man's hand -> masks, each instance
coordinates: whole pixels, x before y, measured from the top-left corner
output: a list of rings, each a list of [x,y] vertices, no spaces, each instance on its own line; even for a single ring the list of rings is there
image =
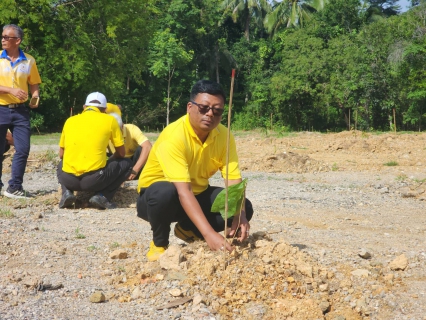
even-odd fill
[[[131,171],[131,173],[127,180],[130,181],[134,179],[137,175],[139,172],[139,171],[134,170],[134,167]]]
[[[39,104],[39,97],[36,97],[34,95],[30,101],[29,106],[31,109],[38,108]]]
[[[25,91],[21,89],[17,88],[10,88],[10,94],[14,96],[20,100],[22,101],[26,101],[28,97],[28,93]]]
[[[232,224],[231,229],[228,235],[229,237],[233,237],[237,231],[238,229],[240,232],[240,234],[235,235],[239,238],[236,239],[241,242],[249,237],[250,225],[246,217],[245,212],[243,209],[240,215],[238,215],[234,216]]]
[[[226,250],[230,252],[234,251],[234,247],[226,241],[225,240],[219,233],[215,232],[211,232],[206,236],[204,237],[206,242],[211,250],[214,251],[222,251]]]

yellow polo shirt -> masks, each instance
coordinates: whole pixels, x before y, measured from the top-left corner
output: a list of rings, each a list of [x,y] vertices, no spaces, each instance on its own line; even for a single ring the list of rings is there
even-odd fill
[[[65,123],[61,136],[59,146],[64,148],[63,165],[63,171],[69,173],[79,176],[85,173],[103,168],[107,163],[106,149],[110,139],[116,147],[122,146],[124,143],[121,131],[116,120],[109,115],[100,112],[98,108],[94,107],[88,107],[80,114],[69,118]]]
[[[122,117],[122,113],[120,108],[116,105],[108,102],[107,104],[106,113],[115,113],[119,115],[121,117]]]
[[[122,133],[123,135],[125,150],[125,158],[129,158],[133,156],[137,148],[143,143],[148,140],[148,139],[136,125],[130,124],[124,124]],[[111,142],[109,142],[108,153],[115,154],[115,149]]]
[[[152,184],[159,181],[178,182],[190,182],[195,196],[208,188],[209,178],[219,170],[225,178],[226,168],[226,150],[227,128],[220,123],[217,128],[210,132],[208,137],[203,144],[196,134],[189,121],[189,116],[185,115],[176,121],[167,126],[162,132],[154,144],[147,161],[138,181],[138,192],[143,188],[147,188]],[[238,163],[235,141],[231,134],[230,145],[229,168],[228,177],[233,180],[241,178]]]
[[[7,58],[7,54],[5,50],[1,50],[0,53],[0,85],[13,88],[20,88],[28,93],[28,84],[32,85],[41,83],[41,79],[37,68],[35,59],[31,55],[27,54],[20,50],[20,56],[17,62],[12,65],[11,61]],[[10,94],[0,93],[0,105],[4,105],[18,103],[23,103],[25,102]]]

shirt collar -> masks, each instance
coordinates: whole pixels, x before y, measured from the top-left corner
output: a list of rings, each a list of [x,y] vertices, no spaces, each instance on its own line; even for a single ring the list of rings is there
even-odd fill
[[[23,51],[19,48],[19,56],[17,60],[13,63],[11,61],[11,65],[13,66],[22,61],[27,60],[27,59]],[[5,50],[3,50],[0,56],[1,59],[6,59],[10,61],[10,59],[7,54],[7,51]]]
[[[87,111],[94,111],[100,113],[100,111],[97,107],[91,106],[87,106],[83,111],[83,113]]]
[[[184,116],[186,118],[184,119],[186,128],[188,129],[192,137],[196,139],[201,142],[201,141],[195,132],[191,124],[190,123],[189,116],[188,114]],[[216,136],[220,133],[219,126],[218,126],[210,132],[204,144],[207,145],[213,142],[214,141]]]

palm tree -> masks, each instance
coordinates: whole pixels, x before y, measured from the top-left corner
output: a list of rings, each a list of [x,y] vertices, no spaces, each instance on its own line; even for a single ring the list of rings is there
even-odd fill
[[[366,11],[366,16],[368,21],[372,22],[376,21],[380,19],[386,18],[390,16],[397,15],[401,7],[397,4],[399,0],[370,0],[368,1],[369,5],[368,9]]]
[[[296,27],[303,26],[305,22],[310,19],[312,13],[319,11],[323,9],[328,0],[287,0],[279,1],[273,0],[272,11],[267,14],[264,21],[264,24],[268,32],[272,35],[279,29],[283,27],[289,28],[290,27]]]
[[[222,8],[225,9],[225,14],[230,13],[235,24],[240,16],[244,23],[244,29],[245,37],[249,42],[249,31],[251,19],[254,18],[256,23],[261,26],[264,19],[264,15],[269,12],[271,8],[269,2],[266,0],[224,0],[222,4]]]

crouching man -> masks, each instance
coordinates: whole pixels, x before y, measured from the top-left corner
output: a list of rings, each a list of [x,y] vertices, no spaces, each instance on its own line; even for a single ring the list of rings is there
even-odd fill
[[[219,170],[225,178],[226,166],[226,145],[228,129],[220,123],[226,100],[224,92],[219,84],[208,80],[200,80],[193,86],[187,106],[187,114],[169,125],[164,129],[154,144],[138,182],[137,216],[151,223],[153,236],[147,256],[148,260],[155,261],[165,252],[169,243],[169,235],[172,222],[177,222],[174,228],[174,234],[179,238],[187,242],[204,239],[212,251],[225,250],[231,251],[235,249],[228,243],[224,244],[224,237],[217,232],[223,231],[225,222],[219,212],[211,212],[211,207],[217,195],[224,188],[209,186],[209,178]],[[239,230],[238,240],[242,241],[248,237],[250,227],[249,222],[253,214],[253,209],[250,201],[246,199],[244,209],[236,217],[228,219],[227,224],[230,228],[229,236],[233,236]],[[230,159],[228,167],[229,178],[228,186],[241,182],[241,175],[239,169],[235,141],[231,135],[230,148]]]
[[[116,120],[105,113],[107,100],[102,93],[95,92],[88,95],[83,112],[68,119],[64,125],[60,140],[59,156],[62,160],[59,164],[57,170],[58,179],[62,189],[62,197],[59,204],[60,209],[74,205],[76,198],[73,191],[92,191],[96,194],[89,199],[90,204],[101,209],[112,209],[117,206],[110,201],[120,186],[129,176],[132,169],[130,160],[124,158],[125,152],[123,136]],[[107,161],[106,149],[110,140],[115,148],[114,156]]]

